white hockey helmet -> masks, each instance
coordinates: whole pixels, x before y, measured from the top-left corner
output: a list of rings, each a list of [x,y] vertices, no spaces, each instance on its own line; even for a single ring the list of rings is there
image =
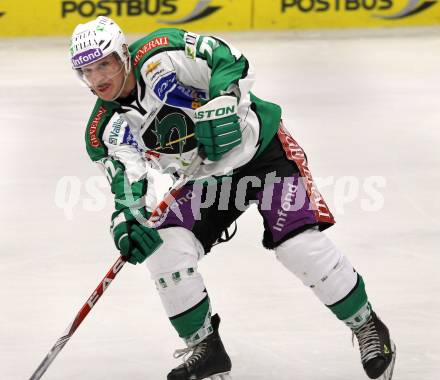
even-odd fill
[[[102,16],[98,16],[95,20],[82,24],[77,25],[72,35],[70,46],[70,52],[72,68],[78,72],[83,67],[99,60],[115,52],[124,65],[126,75],[130,70],[130,57],[127,46],[125,37],[120,27],[112,19]]]

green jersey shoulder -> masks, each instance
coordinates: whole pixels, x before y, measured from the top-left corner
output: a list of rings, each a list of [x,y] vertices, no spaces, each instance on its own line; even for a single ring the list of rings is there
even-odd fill
[[[85,139],[87,152],[90,157],[93,161],[97,161],[107,156],[108,153],[107,148],[102,139],[105,127],[112,117],[115,111],[116,106],[112,102],[108,102],[98,99],[92,112],[86,127]]]

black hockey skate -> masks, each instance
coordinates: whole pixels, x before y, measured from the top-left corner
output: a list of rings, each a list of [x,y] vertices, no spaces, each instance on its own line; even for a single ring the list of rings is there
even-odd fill
[[[352,332],[357,338],[361,356],[361,361],[364,369],[369,378],[374,379],[380,378],[382,380],[391,380],[392,378],[396,354],[396,349],[395,344],[391,341],[388,329],[373,311],[368,321],[360,328]]]
[[[172,370],[167,376],[167,380],[200,380],[204,379],[219,380],[227,380],[232,379],[230,376],[231,364],[231,360],[226,352],[218,332],[220,317],[216,314],[211,317],[211,323],[214,331],[200,343],[193,347],[176,351],[175,357],[179,357],[188,354],[192,351],[192,354],[180,365]]]

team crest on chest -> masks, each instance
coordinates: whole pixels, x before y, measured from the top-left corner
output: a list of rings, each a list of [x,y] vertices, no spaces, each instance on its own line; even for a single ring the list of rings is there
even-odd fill
[[[186,113],[179,109],[164,105],[158,113],[145,132],[143,136],[144,142],[148,149],[164,154],[181,154],[195,149],[197,145],[194,136],[194,123]]]

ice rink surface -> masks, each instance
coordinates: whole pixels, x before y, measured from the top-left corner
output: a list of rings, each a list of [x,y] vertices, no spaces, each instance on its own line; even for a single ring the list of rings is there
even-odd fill
[[[260,97],[282,104],[285,124],[308,153],[311,171],[322,184],[321,188],[339,223],[327,232],[363,276],[372,305],[388,326],[399,349],[394,380],[436,380],[440,378],[440,219],[440,33],[437,28],[415,31],[391,31],[295,34],[291,33],[223,34],[247,56],[256,69],[257,81],[253,91]],[[0,40],[0,126],[1,130],[0,223],[0,380],[27,380],[118,256],[108,232],[112,203],[108,188],[100,187],[99,172],[85,153],[83,132],[95,98],[80,85],[69,67],[67,39]],[[253,207],[238,220],[239,233],[232,241],[217,248],[199,264],[214,308],[222,316],[221,334],[233,361],[233,380],[365,380],[357,347],[352,348],[350,332],[261,245],[262,222]],[[169,369],[178,364],[171,354],[183,345],[169,324],[145,267],[127,265],[45,374],[44,379],[143,380],[164,380]],[[62,183],[71,184],[63,193]]]

